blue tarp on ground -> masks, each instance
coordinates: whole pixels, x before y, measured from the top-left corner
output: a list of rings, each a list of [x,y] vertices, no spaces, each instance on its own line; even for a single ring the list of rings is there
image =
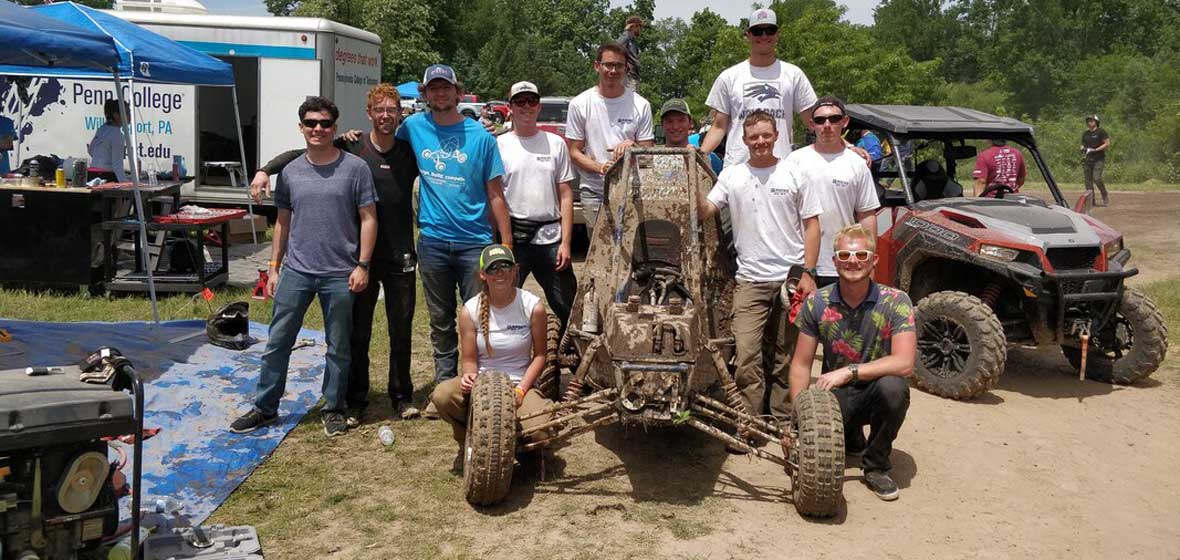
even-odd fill
[[[121,78],[144,82],[217,86],[234,86],[234,75],[229,64],[157,34],[140,26],[99,10],[68,2],[28,7],[39,15],[46,16],[86,30],[107,35],[113,38],[119,55],[118,71]],[[81,68],[60,68],[5,66],[0,69],[0,74],[105,79],[110,78],[110,71],[88,70]]]
[[[90,68],[102,71],[109,75],[110,69],[118,63],[118,57],[113,40],[104,34],[74,26],[54,18],[6,1],[0,0],[0,64],[9,65],[44,66],[70,66]]]
[[[62,365],[76,363],[99,346],[114,346],[127,355],[145,380],[145,428],[160,428],[160,433],[144,442],[142,494],[146,505],[154,498],[170,496],[184,503],[184,512],[194,524],[203,522],[274,449],[317,401],[321,393],[325,346],[323,332],[304,329],[298,337],[316,340],[316,345],[292,352],[286,394],[281,404],[279,423],[251,434],[238,435],[227,432],[228,423],[250,407],[259,375],[259,367],[267,326],[251,322],[251,336],[260,341],[240,353],[208,344],[205,334],[175,342],[170,341],[204,330],[204,321],[173,321],[154,326],[149,323],[45,323],[0,319],[0,328],[9,329],[15,340],[0,345],[0,369],[22,368],[32,365]],[[124,473],[130,478],[132,471],[129,457]],[[124,512],[130,500],[124,499]]]

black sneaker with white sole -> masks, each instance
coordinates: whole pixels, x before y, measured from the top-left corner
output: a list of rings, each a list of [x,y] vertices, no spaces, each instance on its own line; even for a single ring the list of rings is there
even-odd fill
[[[232,433],[247,433],[276,422],[278,418],[278,414],[267,416],[256,409],[251,409],[250,411],[233,421],[229,429]]]
[[[348,426],[344,415],[338,412],[333,411],[324,413],[322,419],[322,423],[324,427],[325,434],[330,437],[343,434],[347,431]]]
[[[349,407],[345,414],[345,421],[348,428],[355,428],[359,426],[364,422],[367,408],[363,407]]]
[[[884,471],[866,471],[864,474],[864,482],[873,493],[879,498],[885,501],[892,501],[898,499],[899,495],[899,488],[889,475]]]

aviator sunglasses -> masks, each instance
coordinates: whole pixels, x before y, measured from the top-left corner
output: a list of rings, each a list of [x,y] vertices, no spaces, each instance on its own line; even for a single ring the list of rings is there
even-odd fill
[[[306,127],[310,129],[313,129],[318,126],[323,129],[328,129],[334,126],[334,120],[330,119],[302,119],[301,123]]]
[[[869,261],[874,252],[867,250],[837,250],[835,254],[836,259],[841,262],[850,262],[854,260],[861,262]]]

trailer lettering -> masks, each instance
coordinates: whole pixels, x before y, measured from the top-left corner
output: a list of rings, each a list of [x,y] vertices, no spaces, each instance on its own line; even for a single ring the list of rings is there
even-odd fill
[[[128,85],[123,85],[124,100],[130,98],[133,107],[140,109],[155,109],[167,114],[182,109],[184,96],[180,93],[172,93],[162,92],[150,85],[141,86],[132,96]],[[103,87],[88,87],[84,82],[74,82],[72,90],[74,104],[102,105],[108,100],[116,97],[113,90]]]

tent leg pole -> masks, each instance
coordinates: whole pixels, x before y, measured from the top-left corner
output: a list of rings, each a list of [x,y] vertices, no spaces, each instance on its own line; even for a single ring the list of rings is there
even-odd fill
[[[140,242],[140,254],[146,273],[153,318],[155,325],[160,323],[157,298],[147,239],[145,217],[143,206],[143,201],[139,186],[139,171],[136,156],[136,144],[132,143],[134,126],[128,113],[118,74],[114,73],[116,93],[126,146],[126,152],[130,163]],[[132,538],[137,540],[138,534],[134,534]],[[133,89],[133,82],[129,81],[130,85]]]
[[[238,98],[235,85],[231,89],[233,100],[233,104],[239,144],[242,167],[242,179],[246,184],[247,205],[250,217],[250,221],[253,243],[258,244],[258,238],[254,221],[254,212],[252,204],[253,199],[250,195],[249,188],[249,170],[247,163],[245,151],[241,123],[240,112],[238,104]]]

